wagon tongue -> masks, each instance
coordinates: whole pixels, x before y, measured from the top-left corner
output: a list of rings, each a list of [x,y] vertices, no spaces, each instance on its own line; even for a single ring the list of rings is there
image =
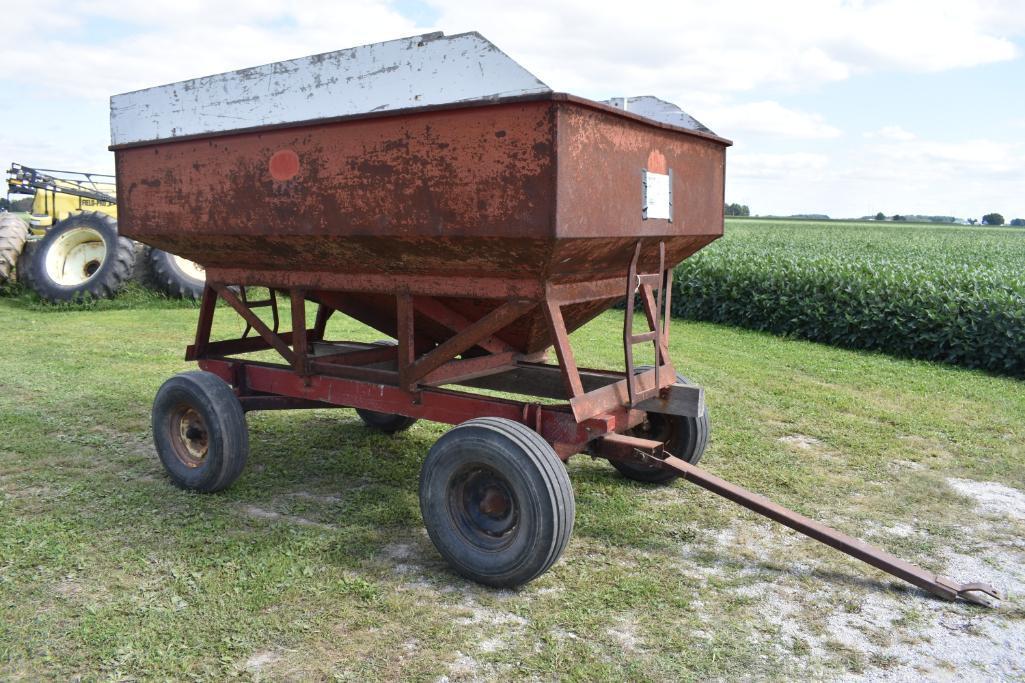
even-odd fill
[[[654,463],[681,474],[686,480],[755,512],[923,589],[941,598],[952,601],[958,598],[985,606],[994,606],[990,598],[1001,600],[1000,592],[989,584],[974,582],[960,584],[947,577],[936,574],[900,559],[885,551],[774,503],[766,498],[715,476],[705,470],[666,452],[662,443],[623,435],[611,435],[602,441],[611,439],[615,444],[607,444],[621,454],[630,449],[634,457],[648,464]]]

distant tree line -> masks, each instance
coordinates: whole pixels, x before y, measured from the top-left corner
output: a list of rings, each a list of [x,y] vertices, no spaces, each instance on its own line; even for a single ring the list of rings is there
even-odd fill
[[[883,212],[878,212],[872,219],[878,221],[891,221],[900,222],[904,221],[917,222],[948,223],[955,223],[959,222],[957,218],[952,216],[935,216],[905,215],[895,214],[891,217],[887,217]],[[989,226],[1000,226],[1005,224],[1005,219],[1003,215],[994,212],[984,215],[981,219],[981,224]],[[1025,227],[1025,219],[1015,218],[1010,221],[1009,225],[1016,227]],[[979,219],[970,218],[965,221],[970,225],[975,225],[980,223]]]
[[[0,210],[13,211],[11,212],[30,211],[34,197],[26,197],[12,201],[4,197],[0,197]]]
[[[869,219],[880,221],[955,224],[963,221],[953,216],[929,215],[910,215],[895,214],[889,217],[881,211],[873,216],[863,216],[862,220]],[[748,206],[737,203],[724,204],[724,215],[728,217],[750,217],[751,213]],[[985,214],[981,219],[981,224],[988,226],[1000,226],[1005,224],[1005,217],[998,212]],[[765,218],[781,218],[827,220],[831,219],[828,215],[820,214],[796,214],[782,217],[772,216],[761,216]],[[1009,225],[1015,227],[1025,227],[1025,218],[1016,218],[1009,221]],[[971,218],[964,221],[971,225],[975,225],[980,223],[979,219]]]

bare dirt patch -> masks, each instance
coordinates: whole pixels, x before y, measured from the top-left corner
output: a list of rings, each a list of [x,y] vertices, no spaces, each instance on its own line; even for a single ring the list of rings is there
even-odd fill
[[[970,680],[1021,680],[1025,675],[1025,545],[1016,533],[995,533],[1018,527],[1025,514],[1025,493],[999,483],[948,480],[953,489],[973,499],[982,518],[968,533],[974,542],[971,548],[951,547],[930,566],[959,581],[979,580],[991,583],[1004,593],[1006,599],[992,610],[962,602],[948,603],[889,579],[866,567],[800,551],[809,540],[772,524],[742,521],[708,534],[683,552],[680,570],[707,581],[736,580],[733,594],[748,601],[752,614],[751,640],[775,648],[782,659],[804,675],[827,678],[835,671],[853,671],[849,677],[877,681],[910,681],[960,678]],[[908,523],[870,526],[867,536],[926,537],[927,530]]]
[[[817,438],[801,434],[794,434],[782,437],[777,440],[782,443],[800,450],[814,450],[823,447],[823,442]]]
[[[955,491],[962,495],[973,499],[979,512],[989,516],[1008,517],[1019,520],[1025,520],[1025,492],[996,482],[981,482],[965,479],[951,478],[946,481]]]
[[[327,524],[308,519],[300,516],[284,514],[271,510],[264,509],[254,505],[244,505],[241,509],[243,513],[250,518],[269,521],[289,523],[300,526],[324,529],[337,529],[334,525]]]

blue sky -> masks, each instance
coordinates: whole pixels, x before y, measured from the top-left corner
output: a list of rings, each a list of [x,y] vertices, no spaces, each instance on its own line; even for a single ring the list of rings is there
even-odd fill
[[[0,10],[9,37],[0,49],[5,67],[0,77],[5,96],[0,107],[0,161],[69,169],[112,170],[106,102],[110,94],[272,61],[434,30],[452,33],[477,29],[555,89],[595,98],[649,93],[674,102],[737,145],[728,154],[727,200],[749,204],[757,214],[826,213],[837,217],[900,212],[978,217],[989,211],[1025,218],[1025,3],[1008,0],[796,0],[767,3],[753,0],[612,2],[403,0],[328,1],[236,0],[153,0],[139,5],[109,0],[36,0],[32,11]]]

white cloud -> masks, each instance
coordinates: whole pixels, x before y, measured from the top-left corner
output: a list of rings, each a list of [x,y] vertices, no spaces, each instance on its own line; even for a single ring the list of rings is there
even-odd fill
[[[105,100],[110,94],[417,33],[421,30],[383,0],[351,0],[292,3],[258,1],[200,2],[196,0],[153,0],[140,4],[97,0],[58,7],[45,3],[32,15],[35,25],[48,25],[49,20],[74,21],[76,30],[45,32],[34,39],[31,51],[9,43],[13,49],[0,49],[6,77],[23,83],[31,92],[58,98],[67,96]],[[129,30],[100,42],[89,41],[89,21],[101,25],[110,20]]]
[[[432,0],[441,13],[440,24],[457,30],[479,29],[556,87],[594,95],[659,92],[677,97],[686,106],[692,92],[742,92],[765,86],[803,88],[849,78],[852,74],[879,69],[934,71],[1012,59],[1019,53],[1009,35],[1025,30],[1025,20],[1010,21],[1018,4],[1013,0],[987,2],[891,0],[868,2],[840,0],[791,0],[787,2],[764,2],[760,0],[721,0],[715,4],[698,0],[650,0],[641,5],[585,0],[552,3],[547,0],[479,0],[471,4],[459,0]]]
[[[650,0],[639,6],[604,0],[523,0],[513,3],[502,0],[426,0],[440,14],[436,27],[416,26],[388,0],[308,0],[304,2],[260,0],[152,0],[139,4],[118,0],[36,1],[31,12],[5,17],[9,35],[28,30],[34,35],[31,51],[9,41],[0,51],[7,77],[64,94],[98,97],[130,89],[435,29],[450,32],[478,29],[556,88],[591,96],[658,93],[686,104],[730,92],[742,92],[765,86],[803,88],[848,78],[854,73],[887,68],[931,72],[1015,58],[1019,51],[1008,37],[1025,31],[1025,14],[1015,0],[937,0],[926,4],[917,0],[794,0],[768,3],[761,0]],[[111,39],[90,42],[88,24],[104,26]]]
[[[865,133],[864,137],[870,139],[880,139],[898,141],[910,141],[916,138],[915,134],[896,125],[888,125],[878,130]]]
[[[896,127],[887,127],[890,137],[876,135],[871,141],[840,159],[812,153],[777,154],[729,152],[727,156],[727,184],[729,200],[749,204],[755,213],[776,214],[820,212],[842,217],[869,215],[877,211],[977,217],[993,210],[1009,215],[1025,215],[1025,143],[1008,144],[988,139],[945,141],[922,139]]]
[[[839,137],[842,133],[839,129],[826,123],[820,115],[788,108],[775,101],[759,101],[724,105],[694,109],[695,116],[722,136],[729,137],[737,136],[741,133],[749,133],[801,139],[825,139]]]
[[[817,176],[829,166],[829,157],[823,154],[798,152],[792,153],[751,153],[730,151],[727,157],[727,171],[731,178],[766,179],[778,180],[783,179],[802,178],[807,179],[813,175]]]

